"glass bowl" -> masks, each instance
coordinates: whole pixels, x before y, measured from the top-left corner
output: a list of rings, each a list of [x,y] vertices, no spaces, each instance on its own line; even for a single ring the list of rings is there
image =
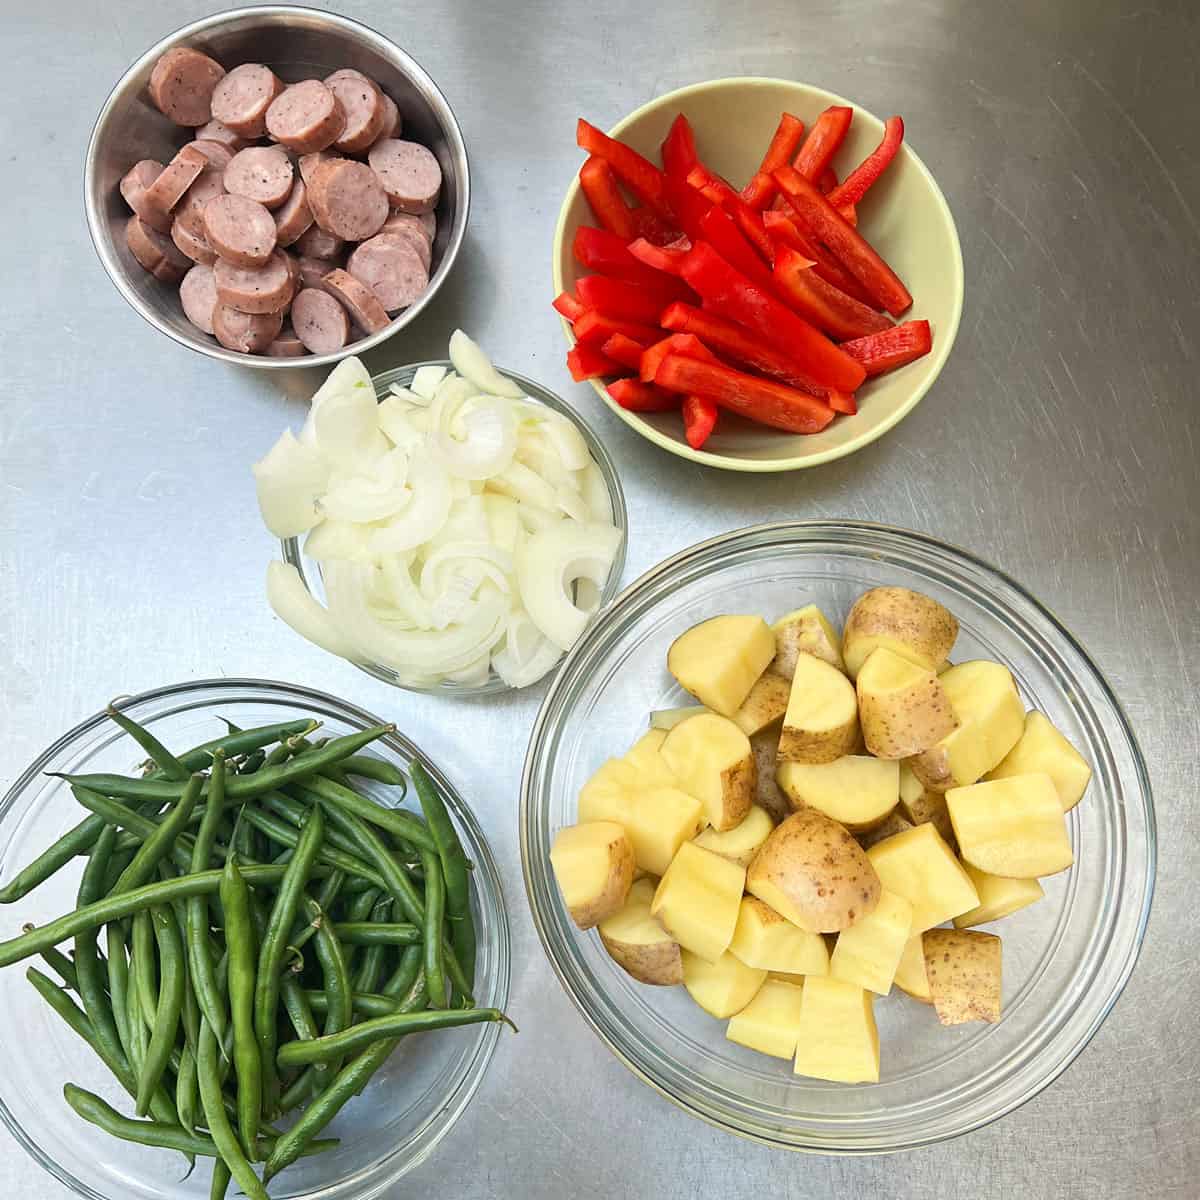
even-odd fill
[[[1134,966],[1151,906],[1156,844],[1150,785],[1139,748],[1112,689],[1071,634],[1019,584],[975,557],[923,535],[854,522],[791,522],[754,527],[703,542],[660,564],[625,590],[570,653],[546,696],[532,735],[521,790],[521,848],[527,890],[540,938],[564,987],[593,1029],[634,1073],[687,1111],[722,1128],[772,1145],[824,1153],[861,1154],[909,1149],[966,1133],[1008,1113],[1053,1081],[1085,1046],[1111,1009]],[[874,1085],[842,1085],[797,1077],[786,1064],[725,1041],[723,1026],[696,1007],[684,989],[640,986],[607,957],[596,935],[579,933],[565,913],[550,869],[549,849],[556,830],[574,821],[579,788],[606,757],[622,752],[645,727],[649,711],[689,702],[664,667],[669,643],[688,626],[723,612],[761,612],[770,618],[813,601],[839,622],[859,592],[886,583],[923,591],[947,606],[961,623],[954,661],[987,656],[1010,667],[1027,706],[1039,708],[1078,746],[1095,771],[1089,792],[1068,819],[1076,862],[1072,870],[1044,881],[1046,899],[1004,920],[1004,1016],[998,1024],[940,1027],[928,1008],[898,992],[875,1005],[882,1049],[881,1081]]]
[[[519,384],[528,396],[570,420],[580,431],[605,480],[613,511],[613,523],[621,532],[621,541],[608,578],[600,596],[598,611],[603,609],[618,592],[624,567],[628,529],[628,517],[624,495],[615,464],[603,443],[573,408],[554,393],[529,378],[503,367],[497,367],[501,374]],[[433,686],[423,686],[404,681],[396,671],[385,665],[368,662],[353,662],[355,666],[383,682],[405,690],[461,697],[483,696],[511,690],[509,685],[492,669],[486,682],[480,685],[443,682]],[[281,541],[283,560],[296,567],[305,586],[324,605],[325,599],[319,563],[303,553],[303,538],[288,538]],[[391,384],[408,385],[418,369],[424,366],[436,366],[453,369],[449,358],[394,368],[371,377],[380,401],[389,396]]]
[[[0,1022],[5,1068],[0,1074],[0,1117],[31,1155],[73,1193],[101,1200],[198,1200],[209,1195],[210,1166],[201,1159],[189,1178],[180,1155],[115,1140],[77,1117],[62,1098],[63,1083],[72,1081],[105,1097],[123,1112],[129,1111],[128,1099],[96,1057],[38,997],[20,964],[0,972]],[[367,1087],[327,1128],[343,1140],[336,1150],[298,1162],[271,1183],[272,1197],[356,1200],[377,1196],[429,1155],[454,1124],[477,1089],[497,1044],[499,1026],[486,1024],[405,1040]],[[141,694],[121,707],[170,746],[180,750],[226,733],[222,716],[244,727],[307,716],[323,721],[323,732],[335,736],[379,724],[379,719],[340,700],[299,686],[249,679],[194,681]],[[133,771],[145,757],[138,747],[101,713],[70,730],[36,759],[0,801],[0,879],[5,880],[82,818],[66,784],[44,772]],[[398,732],[373,743],[370,752],[404,768],[419,755],[440,787],[473,868],[473,913],[478,933],[477,998],[480,1004],[505,1009],[509,992],[510,957],[509,934],[499,874],[481,828],[452,783]],[[83,861],[77,859],[28,896],[3,910],[4,936],[12,936],[27,920],[39,924],[73,907]],[[394,790],[359,781],[386,803]]]

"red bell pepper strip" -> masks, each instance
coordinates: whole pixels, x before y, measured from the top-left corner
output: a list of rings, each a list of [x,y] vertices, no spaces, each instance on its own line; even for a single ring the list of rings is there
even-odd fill
[[[815,433],[826,427],[836,414],[828,405],[807,393],[717,364],[704,362],[678,354],[669,354],[659,364],[655,383],[664,388],[710,399],[721,406],[763,424],[797,433]]]
[[[720,361],[694,334],[674,333],[656,343],[643,351],[639,367],[639,376],[643,382],[650,382],[654,380],[658,365],[667,354],[676,353],[714,363]]]
[[[640,206],[632,210],[633,232],[632,237],[646,240],[655,245],[668,245],[684,236],[674,221],[668,222],[646,207]]]
[[[595,346],[583,345],[575,345],[566,355],[567,366],[573,380],[579,382],[599,376],[619,374],[620,364],[610,358]]]
[[[568,321],[573,322],[586,311],[586,306],[580,303],[575,294],[565,290],[552,302],[552,306]]]
[[[878,253],[843,219],[814,185],[794,169],[784,168],[775,173],[776,180],[795,213],[797,223],[809,236],[822,242],[858,281],[878,305],[896,317],[911,307],[912,298],[904,284]]]
[[[704,195],[727,212],[734,221],[745,239],[749,242],[762,260],[769,264],[772,260],[773,250],[772,242],[763,225],[761,215],[744,201],[739,193],[734,190],[723,180],[709,172],[702,164],[698,164],[689,174],[688,181],[693,187],[698,187]]]
[[[821,387],[853,392],[866,376],[863,368],[808,323],[795,314],[766,290],[758,286],[728,263],[707,243],[701,242],[694,247],[684,261],[682,271],[684,280],[720,314],[752,329],[795,361]]]
[[[677,282],[666,276],[660,276],[661,280],[636,284],[600,275],[589,275],[578,279],[576,288],[580,303],[584,309],[593,309],[616,319],[657,326],[663,307],[680,298],[681,289]]]
[[[837,211],[842,218],[853,228],[857,228],[858,221],[856,205],[851,204],[844,204],[837,207]]]
[[[715,429],[719,415],[719,406],[711,400],[697,395],[684,396],[681,406],[681,415],[684,427],[685,439],[690,447],[697,450],[701,449]]]
[[[868,376],[872,377],[915,360],[927,354],[932,349],[932,336],[928,320],[910,320],[885,331],[844,343],[842,349],[865,367]]]
[[[793,163],[794,169],[810,181],[815,182],[821,175],[846,137],[852,121],[853,109],[843,106],[832,106],[822,113],[811,129]]]
[[[680,396],[657,387],[634,379],[620,379],[608,385],[606,390],[619,406],[630,411],[639,412],[659,412],[675,410],[680,406]]]
[[[642,356],[644,349],[640,342],[635,341],[624,334],[616,333],[607,339],[602,346],[603,353],[610,359],[624,367],[636,372],[640,371]]]
[[[629,244],[628,251],[635,259],[648,268],[656,270],[660,275],[679,276],[682,268],[682,264],[692,244],[688,241],[686,248],[680,243],[667,247],[657,246],[644,239],[639,239]]]
[[[573,329],[578,342],[585,345],[593,345],[599,348],[615,333],[620,333],[647,346],[658,340],[661,332],[655,327],[633,322],[622,321],[590,309],[574,323]]]
[[[719,206],[713,205],[700,224],[703,237],[724,259],[749,278],[767,289],[773,287],[769,266],[761,260],[745,237],[741,233],[727,212]]]
[[[633,215],[620,191],[615,174],[607,162],[599,157],[590,156],[579,171],[580,184],[590,207],[600,226],[627,242],[635,236],[635,224]]]
[[[777,193],[771,174],[774,170],[788,164],[796,153],[805,129],[804,123],[791,114],[784,112],[765,153],[757,173],[741,192],[742,197],[751,208],[760,211],[766,207]]]
[[[698,160],[695,144],[694,132],[687,118],[683,113],[679,113],[675,118],[666,137],[661,145],[660,152],[664,170],[668,177],[685,179],[688,173]]]
[[[836,208],[846,205],[856,205],[895,158],[904,137],[904,125],[901,116],[892,116],[885,121],[883,137],[878,147],[829,194],[829,201]]]
[[[664,173],[641,154],[617,140],[610,137],[580,117],[577,123],[577,144],[589,153],[605,160],[622,181],[638,199],[665,219],[670,220],[672,216],[666,194]]]
[[[821,174],[820,178],[816,182],[819,189],[823,194],[828,194],[834,190],[838,185],[837,175],[831,167],[826,167]]]
[[[844,341],[891,328],[889,319],[868,306],[843,293],[815,274],[812,262],[790,247],[780,244],[777,250],[773,275],[776,291],[791,308],[835,340]]]
[[[606,231],[587,226],[580,226],[576,232],[573,244],[573,255],[582,266],[604,275],[637,283],[654,283],[663,281],[662,273],[638,261],[619,237]],[[686,289],[680,287],[680,298],[686,298]]]
[[[821,277],[846,294],[864,303],[871,303],[871,297],[832,255],[819,244],[800,231],[794,222],[783,211],[768,211],[763,214],[765,227],[775,240],[791,247],[815,263],[814,269]]]

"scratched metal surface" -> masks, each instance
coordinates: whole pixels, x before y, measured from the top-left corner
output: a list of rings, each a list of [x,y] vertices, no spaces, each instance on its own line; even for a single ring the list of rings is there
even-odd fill
[[[398,693],[302,644],[266,612],[261,575],[274,546],[259,525],[247,465],[301,409],[313,378],[269,379],[190,356],[137,320],[102,275],[82,224],[81,159],[92,116],[118,73],[154,39],[209,10],[213,0],[129,0],[106,6],[63,0],[56,4],[4,4],[5,85],[0,124],[0,707],[6,724],[0,786],[59,732],[112,696],[181,679],[235,672],[294,680],[340,694],[402,723],[474,799],[503,866],[515,939],[513,1007],[523,1033],[505,1039],[478,1098],[437,1155],[396,1191],[476,1198],[656,1195],[886,1196],[1195,1197],[1200,1194],[1200,925],[1193,916],[1200,847],[1196,653],[1200,640],[1196,369],[1200,351],[1200,124],[1196,102],[1200,5],[1077,0],[986,5],[930,0],[836,3],[510,0],[488,5],[369,0],[334,5],[392,35],[425,65],[457,108],[472,156],[476,204],[457,274],[418,329],[371,356],[372,369],[436,355],[461,323],[502,359],[578,400],[618,454],[633,516],[627,578],[688,543],[743,524],[787,516],[844,516],[897,522],[960,543],[1004,567],[1066,619],[1114,682],[1141,738],[1155,783],[1162,840],[1157,903],[1140,966],[1118,1007],[1087,1051],[1051,1089],[999,1124],[960,1141],[899,1158],[869,1161],[792,1158],[709,1131],[634,1081],[584,1026],[553,979],[529,922],[518,866],[515,784],[538,694],[461,705]],[[638,440],[565,375],[559,329],[548,311],[550,233],[575,157],[570,136],[577,113],[607,125],[654,93],[734,72],[798,77],[905,116],[913,142],[940,181],[959,223],[969,284],[962,332],[944,375],[923,404],[889,437],[846,461],[808,473],[754,480],[694,468]],[[7,1135],[0,1135],[0,1189],[37,1200],[63,1195]]]

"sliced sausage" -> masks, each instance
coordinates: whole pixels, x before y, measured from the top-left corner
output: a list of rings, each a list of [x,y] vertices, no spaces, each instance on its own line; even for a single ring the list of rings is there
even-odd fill
[[[345,241],[314,223],[293,245],[301,256],[331,262],[339,258],[344,248]]]
[[[257,138],[266,134],[265,115],[272,102],[283,91],[285,86],[269,68],[262,64],[246,63],[234,68],[217,85],[213,91],[211,102],[211,115],[235,133],[246,138]]]
[[[138,162],[123,177],[119,186],[122,197],[137,216],[161,232],[169,232],[172,217],[146,203],[146,193],[164,169],[162,164],[156,160],[146,159]]]
[[[203,126],[212,117],[211,106],[214,90],[226,73],[219,63],[199,51],[186,47],[179,47],[166,51],[156,62],[150,78],[149,89],[152,100],[162,113],[177,124],[184,126]]]
[[[254,200],[270,209],[277,208],[286,201],[291,191],[294,177],[294,168],[286,152],[277,146],[254,146],[239,151],[225,169],[223,182],[227,192]]]
[[[334,268],[323,277],[321,288],[334,297],[345,309],[354,323],[367,333],[374,333],[389,325],[389,318],[379,299],[370,288],[340,268]]]
[[[180,285],[180,297],[185,316],[198,328],[210,335],[214,333],[213,314],[218,302],[214,273],[211,267],[199,264],[192,267],[184,277]]]
[[[171,238],[180,251],[195,263],[211,265],[217,257],[204,236],[202,222],[197,224],[193,218],[185,214],[181,214],[172,221]]]
[[[337,98],[345,114],[345,127],[334,143],[337,149],[350,154],[365,152],[379,137],[389,116],[381,91],[368,77],[353,69],[342,69],[325,78],[324,84]]]
[[[236,149],[224,142],[206,139],[197,139],[190,143],[193,149],[198,151],[208,159],[209,165],[223,171],[228,165],[236,153]]]
[[[432,152],[418,143],[394,139],[384,139],[369,149],[368,162],[382,183],[392,207],[411,213],[425,213],[436,207],[440,191],[442,177],[440,167]]]
[[[362,243],[350,254],[346,269],[349,274],[372,290],[386,311],[393,312],[408,306],[418,298],[428,285],[428,272],[417,251],[408,237],[392,234],[380,234]]]
[[[225,194],[222,171],[211,166],[200,174],[188,189],[175,211],[174,216],[187,215],[189,219],[189,228],[202,230],[202,215],[204,206],[211,198]]]
[[[393,99],[386,93],[381,93],[386,113],[385,119],[379,138],[399,138],[402,132],[403,124],[400,112]]]
[[[316,354],[332,353],[346,345],[350,337],[350,322],[346,311],[339,301],[325,291],[306,287],[298,293],[293,302],[291,317],[294,330],[306,349]]]
[[[320,289],[324,275],[340,264],[335,260],[331,261],[307,256],[301,256],[296,259],[299,275],[298,289],[311,288]]]
[[[419,216],[396,211],[391,214],[377,237],[389,234],[408,239],[417,253],[427,274],[431,267],[431,241],[425,232],[425,228]]]
[[[184,145],[145,192],[144,203],[153,211],[160,214],[169,222],[171,213],[191,185],[210,164],[208,158],[190,145]]]
[[[218,302],[213,311],[213,332],[220,344],[229,349],[245,353],[260,353],[265,351],[281,332],[283,323],[283,313],[249,314]]]
[[[302,179],[296,179],[285,203],[275,211],[274,216],[276,224],[276,240],[278,246],[291,246],[313,223],[313,217],[307,201],[306,188]]]
[[[276,246],[275,223],[270,212],[263,205],[244,197],[225,194],[210,199],[204,206],[202,213],[205,238],[218,255],[236,265],[249,267],[262,266],[268,261]]]
[[[234,152],[243,148],[247,143],[241,136],[218,120],[211,120],[195,130],[195,139],[214,141],[226,145]]]
[[[367,164],[347,159],[336,159],[321,163],[312,174],[308,192],[308,202],[318,225],[345,240],[361,241],[371,237],[379,231],[388,215],[388,200],[379,177]]]
[[[436,236],[437,224],[436,212],[433,209],[423,213],[417,214],[423,230],[426,234],[428,240],[432,244]]]
[[[323,162],[341,158],[342,156],[332,151],[324,150],[303,155],[298,159],[299,172],[306,187],[311,185],[311,178],[317,167]]]
[[[298,154],[306,155],[324,150],[335,142],[345,128],[346,114],[334,93],[321,80],[309,79],[288,87],[274,99],[267,111],[265,121],[267,133],[276,141]]]
[[[307,354],[307,350],[292,327],[285,324],[280,333],[265,350],[265,355],[271,357],[301,357]]]
[[[219,259],[213,269],[218,300],[222,303],[243,312],[254,314],[281,312],[292,299],[295,287],[295,280],[286,255],[277,249],[263,267],[241,267]]]
[[[133,256],[143,268],[164,282],[178,283],[193,264],[174,244],[169,238],[134,215],[130,217],[126,225],[126,243]]]

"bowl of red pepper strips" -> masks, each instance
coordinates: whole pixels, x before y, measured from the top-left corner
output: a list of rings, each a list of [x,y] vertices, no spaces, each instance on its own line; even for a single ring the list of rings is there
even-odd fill
[[[569,344],[567,367],[576,382],[589,381],[607,405],[639,433],[674,454],[718,468],[755,472],[792,470],[842,458],[881,436],[915,407],[937,378],[956,336],[963,300],[963,258],[951,212],[932,175],[907,144],[901,117],[882,121],[832,93],[805,84],[766,78],[729,78],[685,87],[651,101],[604,132],[581,117],[575,132],[586,161],[567,190],[556,231],[553,258],[555,301]]]

